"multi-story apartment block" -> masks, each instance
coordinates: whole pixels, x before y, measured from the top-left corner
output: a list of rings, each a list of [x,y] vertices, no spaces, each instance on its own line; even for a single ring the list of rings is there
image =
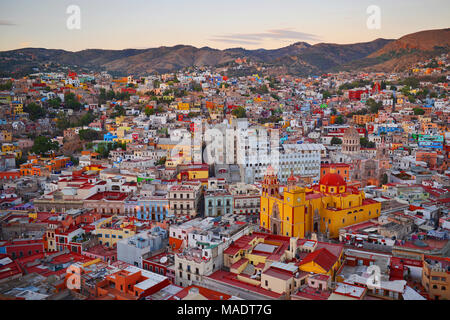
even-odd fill
[[[168,193],[169,197],[169,214],[177,216],[188,216],[191,218],[196,216],[199,214],[201,194],[202,187],[201,183],[185,183],[187,184],[173,186],[170,188]]]
[[[256,186],[248,184],[240,183],[236,183],[238,184],[231,185],[229,189],[233,197],[233,209],[235,214],[245,215],[249,216],[258,217],[260,210],[260,190]]]
[[[428,292],[431,299],[440,300],[450,300],[450,258],[444,257],[428,256],[424,255],[423,261],[422,278],[422,284]]]

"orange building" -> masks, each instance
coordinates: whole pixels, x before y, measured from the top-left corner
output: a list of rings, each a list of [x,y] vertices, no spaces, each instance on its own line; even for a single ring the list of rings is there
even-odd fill
[[[349,164],[339,163],[335,163],[337,164],[322,164],[321,167],[321,178],[322,178],[326,175],[333,172],[339,174],[347,183],[350,179],[350,172],[351,168]]]
[[[364,125],[367,123],[374,122],[376,117],[376,115],[374,114],[366,114],[364,115],[353,115],[353,122],[356,124],[360,125]]]
[[[437,164],[437,153],[435,152],[418,151],[416,154],[416,161],[420,161],[425,162],[427,163],[429,168],[432,169],[436,168]]]
[[[50,159],[42,159],[36,156],[28,156],[28,162],[24,164],[20,165],[20,172],[21,176],[46,176],[55,171],[58,171],[65,167],[69,161],[70,163],[70,157],[65,157],[63,156]]]
[[[171,284],[167,277],[132,266],[130,266],[125,269],[107,276],[105,280],[98,283],[97,286],[97,296],[99,299],[112,300],[137,300],[155,293]]]
[[[0,172],[0,180],[12,180],[19,179],[21,176],[20,171],[2,171],[4,172]]]
[[[446,257],[428,256],[424,255],[423,259],[422,278],[422,284],[427,291],[431,299],[438,300],[450,300],[450,258]]]

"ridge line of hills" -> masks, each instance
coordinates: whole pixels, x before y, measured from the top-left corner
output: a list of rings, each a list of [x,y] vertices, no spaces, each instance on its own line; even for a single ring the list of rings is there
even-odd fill
[[[303,76],[328,72],[361,70],[368,71],[396,72],[401,71],[420,61],[445,53],[449,53],[450,39],[450,28],[424,31],[407,35],[396,40],[381,38],[368,42],[349,44],[320,43],[313,45],[303,42],[298,42],[283,48],[275,49],[263,49],[249,50],[242,48],[234,48],[222,50],[206,47],[199,48],[189,45],[178,45],[171,47],[164,46],[159,48],[114,50],[88,49],[76,52],[57,49],[27,48],[0,52],[0,76],[19,76],[32,72],[34,68],[48,67],[52,65],[91,69],[96,71],[105,70],[114,74],[132,75],[142,75],[156,73],[174,72],[192,66],[222,67],[232,65],[235,60],[239,58],[258,63],[270,69],[273,73]]]

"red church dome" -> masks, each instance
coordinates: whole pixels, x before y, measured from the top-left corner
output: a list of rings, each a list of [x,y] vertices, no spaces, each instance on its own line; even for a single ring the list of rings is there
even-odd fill
[[[342,186],[346,186],[346,183],[344,179],[339,174],[333,173],[329,173],[322,177],[322,178],[320,181],[320,185],[324,185],[328,187],[333,186],[338,187]]]

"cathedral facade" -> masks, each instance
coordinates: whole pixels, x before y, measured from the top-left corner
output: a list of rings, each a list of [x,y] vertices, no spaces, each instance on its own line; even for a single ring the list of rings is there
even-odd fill
[[[303,238],[308,238],[313,232],[329,238],[336,238],[340,235],[338,229],[379,217],[381,210],[381,203],[370,199],[366,199],[364,193],[355,188],[349,187],[342,177],[334,172],[329,173],[322,177],[319,184],[308,188],[297,186],[295,177],[290,176],[287,186],[280,186],[273,168],[269,167],[262,186],[260,217],[260,227],[274,234],[279,235]]]

